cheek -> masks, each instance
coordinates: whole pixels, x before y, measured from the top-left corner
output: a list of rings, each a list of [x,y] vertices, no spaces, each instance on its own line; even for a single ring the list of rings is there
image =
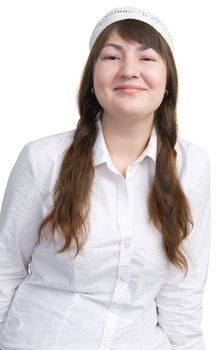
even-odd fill
[[[101,65],[97,65],[99,66],[95,66],[93,77],[93,85],[95,94],[98,101],[100,105],[104,108],[105,105],[109,94],[109,90],[106,88],[110,86],[110,79],[108,74],[107,73],[107,67],[105,71],[104,67]]]
[[[109,78],[109,74],[107,74],[107,68],[105,69],[106,68],[102,65],[100,64],[95,66],[93,78],[94,89],[102,89],[106,86],[110,79]]]
[[[150,87],[150,88],[157,89],[165,90],[167,77],[166,70],[167,69],[156,69],[158,70],[153,70],[148,73],[150,74],[147,74],[147,82]]]
[[[93,84],[94,92],[97,99],[101,106],[103,106],[103,102],[105,98],[104,91],[105,93],[105,86],[103,78],[102,80],[97,74],[95,77],[94,75]]]

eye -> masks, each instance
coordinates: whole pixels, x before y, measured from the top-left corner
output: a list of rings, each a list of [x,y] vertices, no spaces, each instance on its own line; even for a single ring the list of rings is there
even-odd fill
[[[141,60],[147,62],[151,61],[155,61],[155,59],[147,56],[143,57],[142,56]]]
[[[112,61],[120,59],[119,58],[119,57],[112,55],[108,55],[104,57],[105,60],[109,60]]]

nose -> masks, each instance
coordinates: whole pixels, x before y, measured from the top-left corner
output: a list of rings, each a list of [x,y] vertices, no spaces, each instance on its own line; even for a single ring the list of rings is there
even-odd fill
[[[119,76],[122,78],[127,78],[129,79],[134,78],[138,78],[140,74],[139,71],[138,67],[134,59],[129,58],[122,61],[122,64],[119,71]]]

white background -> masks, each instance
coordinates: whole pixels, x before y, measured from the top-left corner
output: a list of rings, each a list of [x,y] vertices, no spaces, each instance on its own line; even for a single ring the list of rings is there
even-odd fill
[[[45,136],[74,128],[78,117],[76,106],[76,94],[82,69],[88,54],[88,40],[95,24],[105,13],[118,6],[133,6],[145,9],[157,15],[169,28],[174,39],[174,53],[178,69],[180,85],[178,111],[179,135],[206,149],[211,159],[212,179],[212,245],[208,281],[204,298],[204,312],[202,325],[208,350],[222,349],[222,334],[220,317],[222,312],[222,253],[222,233],[220,229],[221,193],[222,168],[221,163],[222,138],[221,133],[221,98],[222,60],[221,43],[222,21],[219,1],[189,0],[184,1],[168,0],[101,1],[53,0],[0,0],[0,202],[1,202],[9,173],[22,147],[29,141]]]

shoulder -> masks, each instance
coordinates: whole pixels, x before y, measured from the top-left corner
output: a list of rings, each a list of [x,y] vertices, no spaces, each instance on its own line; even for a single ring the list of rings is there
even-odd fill
[[[58,174],[65,153],[71,144],[74,138],[75,130],[71,130],[62,133],[51,135],[34,140],[26,144],[23,148],[19,155],[17,163],[22,165],[27,164],[26,168],[30,170],[27,170],[32,173],[36,180],[39,184],[39,186],[44,186],[49,183],[53,184]]]
[[[209,176],[209,172],[210,164],[209,156],[206,150],[200,147],[192,142],[179,137],[175,146],[177,154],[177,167],[179,175],[183,184],[191,189],[196,184],[201,181],[201,178]]]
[[[75,130],[71,130],[65,132],[47,136],[34,140],[30,142],[25,145],[25,148],[35,156],[39,155],[44,157],[47,156],[54,156],[62,152],[69,147],[73,139],[74,134]]]
[[[71,130],[65,132],[47,136],[34,140],[28,143],[24,146],[23,151],[25,153],[36,163],[43,163],[47,162],[47,163],[59,161],[60,158],[72,143],[75,131],[76,130]]]
[[[206,162],[209,159],[207,151],[192,142],[179,137],[176,144],[175,148],[179,159],[184,162],[199,166],[202,163]]]

